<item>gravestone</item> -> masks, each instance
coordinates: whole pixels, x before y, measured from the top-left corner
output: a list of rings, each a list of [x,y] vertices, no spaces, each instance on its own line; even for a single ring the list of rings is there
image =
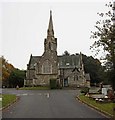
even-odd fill
[[[107,88],[102,88],[102,94],[106,96],[107,94]]]

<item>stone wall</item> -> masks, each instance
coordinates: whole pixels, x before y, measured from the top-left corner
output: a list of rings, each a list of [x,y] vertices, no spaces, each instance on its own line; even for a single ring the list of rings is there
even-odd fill
[[[61,69],[61,71],[58,72],[61,74],[61,76],[64,76],[62,78],[63,79],[63,86],[64,86],[64,79],[68,79],[68,86],[70,86],[70,87],[81,87],[81,86],[84,86],[86,82],[85,78],[79,73],[76,70],[75,72],[72,72],[73,69]],[[63,79],[63,78],[65,78]]]
[[[30,80],[34,78],[35,76],[35,70],[34,69],[30,70],[32,69],[28,69],[26,73],[26,77],[27,81],[29,78]]]
[[[53,74],[55,75],[51,74],[52,75],[44,74],[39,74],[37,77],[36,81],[36,85],[47,86],[49,86],[50,79],[57,79],[57,75]]]

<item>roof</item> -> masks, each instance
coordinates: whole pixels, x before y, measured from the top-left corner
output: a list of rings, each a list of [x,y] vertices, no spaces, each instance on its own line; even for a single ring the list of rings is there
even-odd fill
[[[80,65],[80,56],[78,55],[64,55],[62,56],[58,56],[58,61],[59,65],[58,63],[59,67],[60,68],[73,68],[78,67],[79,69]]]
[[[75,68],[75,67],[79,68],[80,66],[80,55],[70,55],[66,56],[68,55],[64,55],[62,56],[58,56],[58,67],[61,68]],[[41,56],[33,56],[31,55],[29,63],[29,67],[30,69],[34,69],[35,63],[38,63],[39,59],[40,61]]]
[[[38,63],[39,59],[40,61],[41,56],[31,56],[33,55],[30,56],[29,67],[30,69],[34,69],[35,62],[36,63]]]

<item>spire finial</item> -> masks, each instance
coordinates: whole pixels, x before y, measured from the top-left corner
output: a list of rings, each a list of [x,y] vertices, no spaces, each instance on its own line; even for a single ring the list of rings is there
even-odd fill
[[[52,10],[50,10],[50,16],[52,16]]]
[[[50,16],[48,29],[48,34],[46,35],[50,36],[54,36],[53,26],[52,15],[52,11],[50,9]]]

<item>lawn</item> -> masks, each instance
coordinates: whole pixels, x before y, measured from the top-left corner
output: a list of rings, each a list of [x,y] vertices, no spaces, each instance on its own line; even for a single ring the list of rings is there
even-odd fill
[[[2,102],[0,100],[0,110],[2,107]]]
[[[79,97],[81,101],[83,101],[92,106],[94,106],[100,110],[105,111],[105,112],[111,114],[109,115],[113,115],[113,106],[115,106],[115,103],[101,103],[97,102],[94,100],[90,98],[83,95],[80,95]]]
[[[2,107],[5,107],[12,103],[12,102],[16,100],[16,95],[7,94],[3,94],[2,97]]]
[[[50,88],[45,86],[43,87],[39,86],[41,87],[24,87],[18,89],[20,90],[49,90]]]
[[[2,95],[0,93],[0,108],[2,108]]]

